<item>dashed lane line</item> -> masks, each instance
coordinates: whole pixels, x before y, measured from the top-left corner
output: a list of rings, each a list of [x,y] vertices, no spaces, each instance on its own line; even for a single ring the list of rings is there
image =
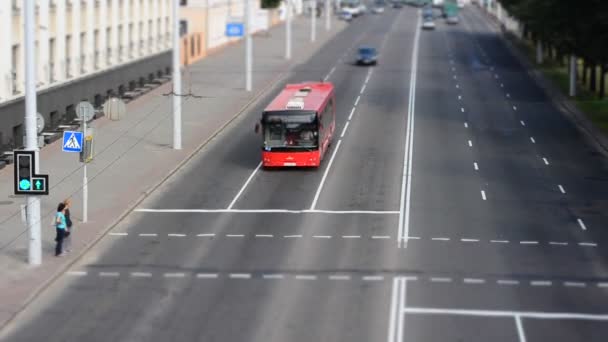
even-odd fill
[[[583,219],[577,218],[577,221],[582,230],[587,230],[587,228],[583,221],[581,220]]]
[[[548,162],[547,158],[543,157],[542,159],[543,161],[546,165],[550,165],[549,160]]]
[[[560,184],[558,184],[558,188],[562,194],[566,194],[566,192],[562,185]]]

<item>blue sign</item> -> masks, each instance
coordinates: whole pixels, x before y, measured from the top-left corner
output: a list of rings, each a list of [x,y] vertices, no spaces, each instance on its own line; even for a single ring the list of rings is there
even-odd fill
[[[83,144],[83,133],[76,131],[64,131],[62,143],[62,150],[65,152],[81,152]]]
[[[244,24],[242,23],[227,23],[226,26],[226,36],[229,37],[242,37],[244,34]]]

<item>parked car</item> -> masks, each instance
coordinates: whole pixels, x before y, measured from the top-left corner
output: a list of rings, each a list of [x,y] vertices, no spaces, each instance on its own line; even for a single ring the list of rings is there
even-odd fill
[[[378,54],[376,49],[372,47],[362,46],[360,48],[359,46],[357,57],[357,61],[356,61],[358,65],[375,65],[377,64],[377,60]]]
[[[341,11],[339,15],[339,18],[342,20],[349,22],[353,19],[353,15],[348,11]]]
[[[372,12],[375,14],[379,14],[384,13],[384,6],[380,5],[376,5],[372,8]]]

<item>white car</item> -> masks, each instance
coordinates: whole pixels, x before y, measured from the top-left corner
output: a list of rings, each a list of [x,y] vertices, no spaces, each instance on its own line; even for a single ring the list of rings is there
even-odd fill
[[[375,14],[379,14],[384,13],[384,7],[380,6],[375,6],[374,8],[373,6],[372,12]]]
[[[340,19],[348,22],[352,20],[353,19],[353,15],[348,11],[341,11],[339,15],[339,17]]]
[[[436,26],[434,21],[432,20],[427,20],[429,19],[425,20],[424,19],[422,26],[423,29],[432,30],[434,30]]]
[[[453,16],[449,16],[446,21],[448,24],[452,24],[452,25],[460,23],[459,22],[459,17],[454,15]]]

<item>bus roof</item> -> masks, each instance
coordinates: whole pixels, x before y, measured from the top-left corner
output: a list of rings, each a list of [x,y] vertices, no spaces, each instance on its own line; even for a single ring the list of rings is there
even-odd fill
[[[266,112],[271,111],[299,110],[312,111],[318,112],[321,109],[328,97],[332,95],[334,87],[332,83],[326,82],[302,82],[304,83],[288,84],[285,87],[265,109]]]

